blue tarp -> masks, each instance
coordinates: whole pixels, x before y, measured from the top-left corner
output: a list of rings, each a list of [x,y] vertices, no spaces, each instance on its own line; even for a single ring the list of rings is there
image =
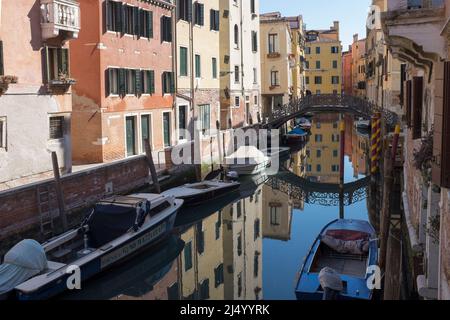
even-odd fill
[[[294,129],[287,134],[292,135],[299,135],[303,136],[307,135],[307,132],[306,132],[302,129],[298,127]]]

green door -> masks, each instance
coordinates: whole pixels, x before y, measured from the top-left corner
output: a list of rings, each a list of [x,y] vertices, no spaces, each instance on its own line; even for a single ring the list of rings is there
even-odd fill
[[[135,140],[136,142],[135,129],[135,117],[126,117],[126,138],[127,156],[131,156],[136,155],[136,147]]]
[[[142,143],[142,151],[145,152],[145,140],[148,139],[150,143],[150,147],[152,145],[151,132],[151,122],[150,115],[142,115],[141,120]]]
[[[169,147],[171,145],[170,126],[171,128],[170,121],[170,113],[166,113],[168,112],[164,113],[163,114],[163,122],[164,140],[164,145],[165,147]]]

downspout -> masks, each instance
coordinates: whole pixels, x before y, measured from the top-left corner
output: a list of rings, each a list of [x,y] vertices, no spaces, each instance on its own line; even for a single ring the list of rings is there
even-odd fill
[[[177,6],[172,8],[172,28],[173,32],[172,39],[172,66],[174,81],[174,85],[175,89],[172,94],[173,98],[173,105],[172,109],[174,112],[175,124],[175,128],[179,127],[178,126],[177,107],[177,100],[176,102],[177,97],[178,87],[178,75],[177,54]],[[175,138],[178,142],[179,135]]]
[[[245,95],[244,76],[244,51],[243,42],[244,44],[243,37],[243,22],[244,18],[243,13],[243,0],[241,0],[240,3],[240,18],[241,16],[240,25],[240,40],[241,46],[240,44],[241,62],[241,71],[240,69],[241,75],[241,86],[242,96],[244,103],[244,110],[246,113],[245,107],[245,103],[246,103],[245,99]]]

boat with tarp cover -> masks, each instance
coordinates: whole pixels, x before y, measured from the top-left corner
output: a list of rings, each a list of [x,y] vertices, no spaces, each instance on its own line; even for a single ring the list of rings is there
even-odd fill
[[[143,250],[158,243],[167,237],[173,229],[177,213],[183,205],[183,200],[156,194],[134,194],[129,196],[117,196],[98,202],[83,222],[80,227],[68,231],[42,244],[37,243],[33,240],[25,240],[19,243],[6,254],[4,261],[0,268],[0,294],[8,298],[26,300],[49,299],[69,289],[72,276],[79,272],[81,283],[94,276],[134,256]],[[17,257],[24,254],[35,259],[19,265]],[[24,272],[34,267],[33,272]],[[16,277],[20,273],[23,277]]]

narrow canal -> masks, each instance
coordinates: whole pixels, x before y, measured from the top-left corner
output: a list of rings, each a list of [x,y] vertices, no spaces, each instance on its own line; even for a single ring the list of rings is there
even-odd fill
[[[299,270],[310,247],[321,230],[327,223],[339,218],[340,140],[339,122],[343,119],[346,123],[345,138],[345,157],[344,218],[368,220],[367,186],[364,182],[369,170],[369,133],[356,128],[353,115],[327,114],[313,115],[311,134],[307,142],[293,149],[290,155],[283,160],[280,173],[275,176],[260,175],[241,180],[241,191],[209,204],[179,213],[175,234],[166,242],[100,277],[89,281],[80,292],[65,294],[64,299],[253,299],[295,299],[295,287]]]

